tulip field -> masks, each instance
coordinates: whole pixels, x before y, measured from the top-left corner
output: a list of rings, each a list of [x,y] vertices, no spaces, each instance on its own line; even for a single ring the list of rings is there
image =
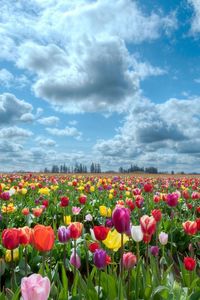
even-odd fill
[[[15,300],[19,299],[28,300],[65,300],[69,299],[106,300],[160,300],[164,299],[177,300],[200,300],[200,176],[174,176],[170,175],[160,176],[125,175],[119,174],[113,175],[101,174],[97,175],[27,174],[0,174],[0,202],[1,206],[0,221],[1,238],[0,253],[0,300]]]

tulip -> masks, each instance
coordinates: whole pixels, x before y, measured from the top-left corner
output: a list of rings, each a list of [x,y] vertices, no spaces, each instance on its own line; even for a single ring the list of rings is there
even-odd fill
[[[137,226],[132,226],[131,229],[131,235],[133,239],[135,242],[139,242],[143,240],[143,233],[141,227],[141,225]]]
[[[70,239],[70,230],[64,226],[60,226],[58,229],[58,238],[61,243],[65,243],[69,241],[68,240]]]
[[[92,215],[91,214],[87,214],[85,217],[85,221],[91,222],[93,219]]]
[[[69,225],[71,222],[71,216],[69,215],[70,216],[65,216],[63,217],[65,225]]]
[[[103,217],[111,217],[112,213],[111,214],[111,209],[107,207],[102,205],[102,206],[99,207],[100,215]]]
[[[75,255],[75,251],[73,251],[70,257],[70,263],[77,269],[79,269],[81,265],[81,261],[79,255],[76,253]]]
[[[81,236],[83,227],[83,224],[79,222],[74,222],[70,224],[68,228],[69,228],[70,232],[70,237],[73,239],[77,239]]]
[[[60,198],[60,202],[61,200],[60,205],[61,207],[65,207],[69,205],[69,198],[64,196]]]
[[[3,246],[7,249],[12,250],[18,247],[20,242],[19,237],[19,230],[16,228],[10,228],[8,229],[4,229],[2,233],[2,242]]]
[[[177,193],[171,193],[173,194],[168,194],[167,197],[167,203],[170,207],[174,207],[177,206],[178,202],[178,199],[179,197]]]
[[[94,242],[89,245],[89,249],[93,254],[98,248],[99,250],[100,246],[98,242]]]
[[[81,195],[79,198],[79,202],[80,204],[85,205],[85,204],[87,200],[87,196],[85,195]]]
[[[145,183],[144,186],[144,191],[148,193],[152,192],[153,189],[153,185],[149,183]]]
[[[35,226],[32,231],[31,242],[33,245],[37,250],[42,252],[49,251],[53,248],[55,238],[54,233],[54,232],[51,226],[46,226],[38,224],[38,225]]]
[[[147,216],[149,215],[145,215],[140,218],[140,223],[142,231],[144,235],[143,237],[143,241],[146,243],[149,243],[153,234],[155,233],[156,227],[156,222],[153,216],[151,217]]]
[[[0,194],[0,198],[5,201],[8,201],[10,198],[10,193],[8,192],[3,192]]]
[[[161,244],[162,245],[166,245],[168,242],[168,234],[167,234],[163,232],[162,231],[159,235],[159,240]]]
[[[183,223],[182,224],[183,228],[186,234],[191,235],[195,235],[197,231],[197,225],[196,221],[187,221]]]
[[[23,300],[47,300],[49,296],[50,292],[50,280],[46,277],[43,278],[40,274],[32,274],[31,276],[22,278],[21,285],[21,291]]]
[[[157,246],[151,246],[150,251],[153,256],[158,256],[159,252],[159,247]]]
[[[40,208],[33,208],[32,211],[34,216],[36,217],[40,217],[43,211],[43,208],[39,207]]]
[[[154,211],[153,209],[151,213],[152,215],[156,221],[157,222],[159,222],[160,221],[162,217],[162,213],[161,213],[160,209],[154,209]]]
[[[80,213],[81,209],[82,208],[76,207],[72,207],[72,212],[74,215],[78,215]]]
[[[26,226],[22,228],[19,228],[19,242],[20,244],[25,246],[26,244],[27,246],[30,242],[32,233],[32,229],[27,226]]]
[[[25,216],[29,215],[30,211],[29,212],[29,208],[23,208],[22,210],[22,214]]]
[[[184,265],[185,269],[189,271],[193,271],[194,270],[196,266],[196,262],[195,259],[194,259],[191,257],[184,257]]]
[[[196,219],[197,227],[197,231],[200,231],[200,218],[198,218]]]
[[[93,230],[94,232],[95,238],[100,241],[101,241],[105,240],[107,236],[110,229],[106,227],[101,225],[102,226],[94,226]]]
[[[115,230],[111,231],[109,231],[106,239],[104,240],[103,241],[103,245],[104,243],[106,247],[114,251],[118,251],[121,246],[121,234],[119,233]],[[123,245],[126,244],[129,239],[128,238],[124,233],[123,235]]]
[[[11,262],[12,259],[11,250],[6,250],[5,257],[5,261],[7,262]],[[17,248],[13,250],[13,260],[14,262],[18,260],[19,258],[19,248]]]
[[[113,212],[112,215],[112,220],[115,227],[118,232],[122,234],[129,230],[130,224],[130,213],[129,209],[122,207],[116,207]]]
[[[125,269],[130,269],[134,267],[137,261],[137,259],[135,255],[133,253],[129,252],[124,254],[123,255],[123,265]]]
[[[101,249],[97,249],[94,253],[94,258],[93,256],[95,266],[99,269],[101,269],[105,268],[106,264],[106,259],[107,255],[105,250]]]
[[[112,219],[108,218],[107,220],[106,218],[105,225],[107,227],[112,228],[113,226],[113,224]]]

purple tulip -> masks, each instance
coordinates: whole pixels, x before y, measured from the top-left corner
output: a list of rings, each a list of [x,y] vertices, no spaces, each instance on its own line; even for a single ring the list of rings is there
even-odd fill
[[[10,193],[8,192],[3,192],[0,194],[0,198],[3,200],[8,201],[10,198]]]
[[[75,255],[74,250],[71,255],[70,260],[71,266],[72,264],[75,268],[79,269],[81,265],[81,261],[79,256],[76,252],[76,258]]]
[[[150,251],[153,256],[158,256],[159,252],[159,247],[157,246],[151,246]]]
[[[122,207],[116,207],[113,212],[112,215],[112,220],[116,230],[120,233],[125,233],[129,231],[130,227],[130,213],[129,209]]]
[[[61,243],[65,243],[69,241],[68,240],[70,239],[70,230],[64,226],[60,226],[58,229],[58,238]]]
[[[101,249],[97,249],[94,254],[94,257],[93,258],[95,266],[99,269],[101,269],[105,268],[106,264],[106,257],[107,255],[105,250]]]
[[[113,227],[113,224],[112,219],[108,218],[110,219],[106,219],[105,226],[111,228]]]

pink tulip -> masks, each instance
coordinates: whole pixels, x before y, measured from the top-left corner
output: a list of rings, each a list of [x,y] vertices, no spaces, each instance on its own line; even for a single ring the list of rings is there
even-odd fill
[[[137,261],[137,258],[133,253],[129,252],[124,254],[123,255],[123,265],[125,269],[130,269],[134,267]]]
[[[50,292],[50,280],[46,277],[43,278],[40,274],[32,274],[31,276],[22,278],[21,285],[21,291],[23,300],[47,300],[49,296]]]
[[[70,261],[71,265],[72,265],[78,269],[79,269],[81,265],[81,261],[79,256],[76,252],[76,258],[75,255],[74,251],[73,251],[70,257]]]

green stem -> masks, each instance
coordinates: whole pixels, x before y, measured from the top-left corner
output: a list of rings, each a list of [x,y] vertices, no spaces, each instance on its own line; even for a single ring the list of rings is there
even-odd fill
[[[45,252],[43,252],[42,255],[42,276],[46,275],[45,274]]]
[[[27,276],[27,260],[28,262],[27,254],[27,248],[26,245],[24,249],[25,257],[25,276]]]
[[[101,277],[101,270],[99,270],[98,273],[99,276],[98,281],[98,300],[100,299],[100,291]]]
[[[74,263],[74,279],[76,276],[76,251],[77,253],[76,249],[77,251],[76,246],[76,239],[74,239],[74,257],[75,255],[74,260],[75,258]]]
[[[140,253],[139,242],[136,242],[137,258],[139,262],[140,257]]]
[[[123,256],[124,252],[123,237],[123,232],[121,235],[121,254],[120,269],[120,274],[123,281]]]
[[[146,249],[146,264],[148,267],[148,246],[149,244],[147,242]]]
[[[128,298],[127,296],[128,300],[131,300],[130,293],[130,270],[128,270],[128,296],[127,294]]]
[[[14,270],[14,254],[12,249],[11,251],[11,290],[14,291],[14,280],[15,282],[14,275],[15,277]]]
[[[63,246],[63,259],[65,271],[66,271],[66,243],[64,243]]]

